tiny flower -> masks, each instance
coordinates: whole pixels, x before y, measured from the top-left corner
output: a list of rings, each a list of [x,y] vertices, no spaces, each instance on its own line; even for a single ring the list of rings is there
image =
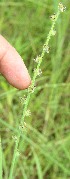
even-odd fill
[[[52,32],[52,36],[55,36],[56,34],[56,30],[53,29]]]
[[[26,96],[24,94],[24,97],[20,97],[20,102],[25,104],[26,102]]]
[[[25,121],[23,125],[22,122],[19,126],[19,130],[23,131],[21,130],[26,129],[26,125]]]
[[[42,70],[40,68],[38,71],[38,72],[39,77],[42,73]]]
[[[34,69],[34,72],[37,73],[35,74],[40,76],[42,74],[42,70],[40,69]]]
[[[36,87],[35,86],[31,86],[28,88],[28,92],[33,93],[35,91]]]
[[[50,16],[50,18],[53,22],[55,20],[56,16],[55,12],[54,14]]]
[[[31,115],[31,111],[28,109],[25,114],[25,116],[30,116]]]
[[[36,63],[38,63],[40,59],[40,55],[38,56],[37,57],[33,59]]]
[[[66,6],[65,8],[64,5],[60,2],[58,6],[59,10],[62,12],[64,12],[66,10]]]
[[[39,59],[38,55],[35,60],[34,58],[34,60],[37,64],[39,60]]]
[[[48,45],[44,44],[43,49],[46,53],[50,53],[49,52],[50,49]]]
[[[35,93],[34,92],[36,88],[35,86],[31,89],[31,93]]]
[[[15,142],[17,142],[17,136],[16,135],[11,137],[13,138],[11,139],[14,139]]]
[[[23,103],[24,98],[20,97],[20,102]]]
[[[33,70],[35,74],[36,72],[37,74],[37,69],[36,68]]]

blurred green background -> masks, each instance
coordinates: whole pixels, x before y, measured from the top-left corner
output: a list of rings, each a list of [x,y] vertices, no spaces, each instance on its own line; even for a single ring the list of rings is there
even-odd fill
[[[70,4],[70,0],[62,0],[63,3],[67,8],[65,12],[61,14],[56,24],[57,35],[51,39],[50,44],[50,53],[44,57],[41,67],[42,71],[42,75],[36,80],[36,90],[33,94],[31,100],[29,104],[29,108],[31,112],[31,116],[25,119],[27,127],[23,131],[21,139],[19,146],[19,150],[20,154],[16,167],[14,169],[14,178],[17,179],[68,179],[70,178],[70,107],[70,72],[69,74],[70,66],[70,17],[70,10],[69,8]],[[33,75],[33,71],[36,66],[33,60],[36,56],[40,54],[42,50],[42,47],[46,39],[48,33],[50,29],[51,25],[50,15],[57,12],[58,6],[58,0],[22,0],[18,1],[14,0],[11,1],[7,0],[0,0],[0,32],[16,49],[22,57],[27,67],[32,79]],[[0,134],[2,139],[3,161],[3,178],[8,179],[9,172],[13,154],[14,147],[15,143],[12,137],[13,136],[17,135],[16,127],[18,123],[21,119],[22,112],[24,107],[20,99],[21,96],[23,98],[24,94],[27,94],[27,90],[21,91],[16,89],[8,84],[6,80],[0,75]]]

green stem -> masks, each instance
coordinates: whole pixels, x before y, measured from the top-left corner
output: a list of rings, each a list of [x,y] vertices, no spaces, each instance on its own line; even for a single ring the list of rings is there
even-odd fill
[[[15,165],[15,163],[17,156],[17,151],[20,139],[20,133],[17,137],[17,140],[15,146],[13,157],[11,166],[10,171],[9,179],[13,179],[13,173]]]

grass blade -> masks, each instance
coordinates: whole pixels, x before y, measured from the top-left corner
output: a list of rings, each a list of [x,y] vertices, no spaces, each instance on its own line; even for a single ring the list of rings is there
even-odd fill
[[[33,151],[34,157],[34,158],[36,165],[38,177],[39,179],[43,179],[41,166],[39,159],[39,158],[36,153],[37,152]]]
[[[1,135],[0,137],[0,179],[2,179],[2,152],[1,139]]]

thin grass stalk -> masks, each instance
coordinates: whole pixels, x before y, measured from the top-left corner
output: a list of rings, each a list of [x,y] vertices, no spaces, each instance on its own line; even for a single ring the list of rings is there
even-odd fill
[[[15,143],[15,147],[13,157],[11,166],[10,171],[9,179],[12,179],[13,178],[13,174],[16,162],[18,157],[17,156],[18,152],[18,148],[20,140],[21,134],[21,129],[20,131],[19,126],[24,125],[24,121],[28,108],[29,103],[31,96],[34,91],[35,82],[38,75],[38,73],[40,69],[41,64],[44,56],[46,52],[49,53],[49,42],[53,34],[55,25],[58,18],[60,14],[60,12],[63,12],[65,10],[63,5],[61,4],[62,5],[60,10],[60,8],[58,8],[58,11],[56,15],[51,16],[52,20],[52,25],[47,37],[46,41],[43,47],[41,55],[37,57],[37,62],[38,62],[36,70],[34,71],[34,75],[32,81],[32,82],[28,89],[28,92],[24,108],[23,113],[21,118],[21,122],[18,127],[19,133],[17,136],[17,139]]]

